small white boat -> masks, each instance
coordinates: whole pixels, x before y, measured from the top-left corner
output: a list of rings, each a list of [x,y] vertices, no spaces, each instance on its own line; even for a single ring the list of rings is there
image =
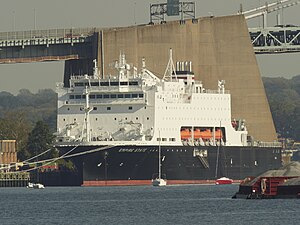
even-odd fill
[[[166,180],[165,180],[161,178],[157,178],[152,180],[152,185],[155,186],[166,186],[167,184]]]
[[[27,188],[40,189],[44,189],[45,188],[43,184],[37,183],[31,183],[29,182],[27,186]]]
[[[27,186],[27,188],[33,188],[34,184],[29,182]]]
[[[217,184],[215,185],[217,185],[232,184],[233,182],[233,180],[229,178],[225,177],[220,177],[222,178],[217,179],[215,183]]]
[[[43,184],[37,183],[38,184],[34,184],[33,188],[36,189],[44,189],[45,188]]]
[[[160,141],[159,143],[159,147],[158,151],[159,149],[158,153],[159,155],[158,159],[159,157],[158,162],[158,168],[159,166],[158,170],[159,174],[158,172],[158,177],[154,179],[152,179],[152,185],[155,186],[165,186],[167,185],[167,181],[166,180],[162,178],[161,169],[161,150]]]

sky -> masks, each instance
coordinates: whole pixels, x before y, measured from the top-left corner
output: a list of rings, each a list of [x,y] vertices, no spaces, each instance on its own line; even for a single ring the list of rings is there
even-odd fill
[[[149,14],[150,4],[161,3],[165,3],[167,0],[69,0],[1,0],[0,15],[0,32],[11,31],[22,31],[36,29],[70,28],[93,27],[111,27],[130,26],[136,24],[145,24],[149,23]],[[15,64],[4,64],[0,65],[0,91],[6,91],[17,94],[20,89],[25,88],[35,93],[40,89],[50,88],[54,89],[56,82],[63,81],[64,61],[58,62],[29,63]],[[262,76],[271,77],[281,77],[290,78],[296,75],[300,74],[300,53],[273,55],[261,55],[257,56],[258,63]],[[222,16],[236,14],[240,8],[241,3],[244,10],[255,8],[267,2],[274,2],[278,0],[193,0],[196,4],[196,17],[209,16],[207,15]],[[300,4],[283,10],[283,24],[291,24],[300,25]],[[248,27],[256,27],[261,26],[263,20],[259,19],[255,19],[248,21]],[[268,23],[270,26],[275,25],[275,15],[271,14],[268,18]]]

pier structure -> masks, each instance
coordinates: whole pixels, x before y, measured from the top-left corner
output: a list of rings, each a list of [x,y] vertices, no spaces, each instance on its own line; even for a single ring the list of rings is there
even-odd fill
[[[0,172],[0,187],[26,187],[30,181],[30,173],[28,172]]]

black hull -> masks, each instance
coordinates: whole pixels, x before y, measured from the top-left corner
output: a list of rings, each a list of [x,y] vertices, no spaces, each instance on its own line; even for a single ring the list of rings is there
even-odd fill
[[[236,147],[196,146],[161,146],[162,166],[162,173],[166,176],[167,180],[214,180],[218,177],[225,176],[235,180],[240,180],[250,176],[256,176],[268,170],[281,167],[281,153],[280,148],[248,147]],[[158,146],[115,146],[113,147],[91,153],[73,157],[71,159],[75,164],[82,177],[82,183],[87,181],[142,180],[151,180],[154,174],[158,172]],[[102,147],[104,146],[80,146],[73,150],[70,154],[88,151]],[[58,147],[62,154],[72,149],[72,147]],[[200,156],[195,154],[195,150],[205,154]]]

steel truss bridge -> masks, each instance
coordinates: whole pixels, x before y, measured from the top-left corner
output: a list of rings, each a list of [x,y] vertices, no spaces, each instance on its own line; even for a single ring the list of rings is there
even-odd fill
[[[262,54],[283,53],[300,52],[300,27],[296,27],[288,25],[286,26],[281,26],[262,28],[249,28],[249,32],[253,47],[256,54]]]
[[[96,56],[96,52],[93,48],[99,37],[97,34],[103,31],[97,28],[79,28],[77,29],[58,29],[40,30],[22,31],[0,32],[0,63],[14,63],[23,62],[63,60],[76,60],[80,59],[92,61]],[[300,0],[277,0],[277,2],[271,3],[247,11],[243,11],[242,6],[238,14],[244,15],[246,20],[258,17],[263,17],[263,26],[260,28],[249,28],[249,34],[256,54],[268,54],[294,52],[300,52],[300,26],[288,25],[281,25],[279,10],[300,4]],[[180,23],[185,24],[182,20],[189,19],[196,21],[195,16],[195,3],[191,2],[180,2],[178,12],[181,18]],[[165,23],[164,19],[167,12],[167,4],[154,4],[150,6],[150,24],[157,20],[158,22]],[[273,12],[277,12],[277,25],[273,27],[267,27],[267,15]]]
[[[243,11],[242,5],[239,13],[240,14],[244,15],[246,20],[249,20],[253,18],[262,17],[263,19],[263,26],[259,28],[249,28],[249,32],[252,43],[256,54],[288,53],[295,52],[300,52],[300,27],[293,25],[281,25],[280,11],[284,12],[283,9],[294,6],[300,4],[300,1],[296,0],[277,0],[277,2],[269,3],[254,9]],[[267,27],[267,14],[277,12],[277,25],[273,27]]]
[[[95,39],[96,28],[85,28],[79,29],[58,29],[40,30],[22,31],[4,32],[0,32],[0,63],[16,63],[23,62],[46,61],[60,60],[81,59],[92,58],[93,56],[92,44]]]

